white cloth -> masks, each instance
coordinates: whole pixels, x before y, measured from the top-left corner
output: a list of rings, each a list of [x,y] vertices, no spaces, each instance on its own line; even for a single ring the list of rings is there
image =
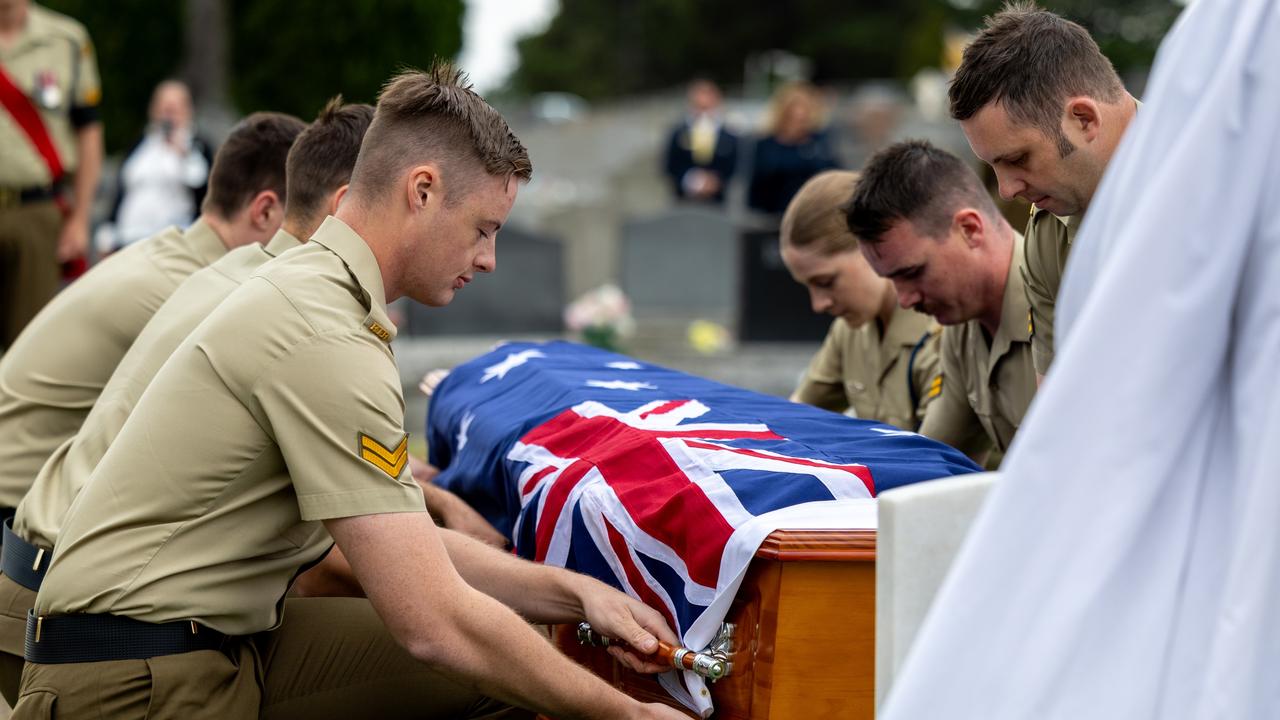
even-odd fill
[[[1280,704],[1280,393],[1274,382],[1280,359],[1280,10],[1275,0],[1196,0],[1178,22],[1159,52],[1145,102],[1106,175],[1073,251],[1059,305],[1059,354],[1002,468],[1005,479],[995,489],[936,601],[884,709],[883,718],[1078,719],[1279,718]]]
[[[187,145],[187,152],[181,152],[163,138],[161,132],[153,131],[148,133],[135,150],[127,158],[122,169],[123,195],[116,225],[119,244],[125,245],[150,236],[171,225],[186,227],[192,222],[196,214],[193,191],[204,183],[209,171],[208,163],[202,154],[191,145],[189,136],[178,140],[179,147]]]

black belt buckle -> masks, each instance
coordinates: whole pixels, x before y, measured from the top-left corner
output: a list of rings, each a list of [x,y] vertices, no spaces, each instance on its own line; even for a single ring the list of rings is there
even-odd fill
[[[24,656],[27,661],[44,664],[78,663],[142,659],[205,650],[221,650],[229,636],[190,620],[161,623],[149,623],[124,616],[105,614],[76,614],[37,616],[32,609],[28,614]]]
[[[9,517],[0,526],[0,535],[3,539],[3,545],[0,549],[0,572],[28,590],[35,591],[39,590],[52,559],[53,552],[27,542],[12,530],[13,518]]]

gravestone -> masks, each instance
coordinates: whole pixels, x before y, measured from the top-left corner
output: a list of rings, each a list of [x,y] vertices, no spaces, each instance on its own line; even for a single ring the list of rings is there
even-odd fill
[[[497,268],[493,274],[477,273],[472,282],[458,292],[450,304],[441,308],[427,307],[415,302],[407,303],[407,319],[401,331],[413,335],[495,335],[558,332],[563,328],[562,314],[565,301],[563,259],[563,249],[559,241],[515,228],[503,228],[497,240]]]
[[[634,314],[638,319],[657,318],[704,318],[727,325],[735,319],[739,279],[739,267],[737,234],[729,218],[721,211],[689,206],[676,206],[664,214],[626,223],[623,228],[620,264],[622,288],[631,301]]]
[[[752,228],[741,231],[742,299],[739,305],[738,338],[742,341],[791,341],[820,342],[825,336],[831,322],[831,317],[813,313],[807,289],[793,280],[782,261],[776,228]]]

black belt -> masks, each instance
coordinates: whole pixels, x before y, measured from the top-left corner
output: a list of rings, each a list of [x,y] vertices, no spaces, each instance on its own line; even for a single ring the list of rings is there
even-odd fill
[[[28,204],[53,200],[59,195],[61,190],[60,186],[53,185],[39,187],[17,188],[0,186],[0,209],[15,207]]]
[[[107,614],[72,614],[37,617],[29,610],[27,622],[24,657],[29,662],[46,664],[77,663],[139,659],[204,650],[221,650],[229,636],[191,621],[178,621],[159,624],[149,623],[123,616]]]
[[[9,517],[0,526],[0,535],[3,539],[3,545],[0,549],[0,571],[15,582],[31,591],[38,591],[42,583],[52,558],[53,552],[27,542],[12,531],[13,518]]]

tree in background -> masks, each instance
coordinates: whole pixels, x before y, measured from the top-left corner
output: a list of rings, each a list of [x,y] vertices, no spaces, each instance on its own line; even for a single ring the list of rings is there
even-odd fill
[[[452,58],[461,50],[464,0],[186,0],[39,0],[46,6],[84,22],[95,42],[103,88],[102,112],[108,152],[123,152],[141,134],[152,89],[166,77],[181,77],[194,87],[196,103],[218,102],[219,86],[228,84],[233,116],[268,108],[311,118],[329,97],[340,91],[349,101],[373,101],[382,83],[396,70],[408,66],[425,67],[437,56]],[[210,68],[207,64],[224,62],[230,67]],[[209,23],[210,16],[227,24]]]
[[[121,151],[134,143],[146,122],[146,113],[152,91],[157,83],[173,74],[183,46],[183,6],[171,0],[39,0],[42,5],[75,18],[86,26],[95,45],[103,92],[102,116],[107,150],[112,153]]]
[[[427,67],[435,57],[454,58],[461,49],[464,0],[310,0],[303,2],[276,0],[227,0],[231,29],[231,95],[237,107],[244,112],[266,109],[292,113],[306,119],[314,116],[326,99],[339,91],[350,102],[373,102],[382,84],[394,72],[405,67]]]
[[[990,0],[796,0],[746,7],[738,0],[561,0],[559,13],[544,32],[519,41],[520,63],[509,88],[522,94],[565,90],[593,100],[676,86],[698,74],[731,86],[743,82],[745,59],[776,48],[810,59],[815,81],[823,82],[889,78],[907,79],[924,67],[937,67],[942,61],[945,32],[950,28],[975,30],[985,15],[999,10],[1001,2]],[[1092,0],[1043,0],[1042,5],[1078,22],[1090,30],[1121,73],[1148,68],[1160,40],[1182,7],[1168,0],[1113,0],[1104,7]]]

